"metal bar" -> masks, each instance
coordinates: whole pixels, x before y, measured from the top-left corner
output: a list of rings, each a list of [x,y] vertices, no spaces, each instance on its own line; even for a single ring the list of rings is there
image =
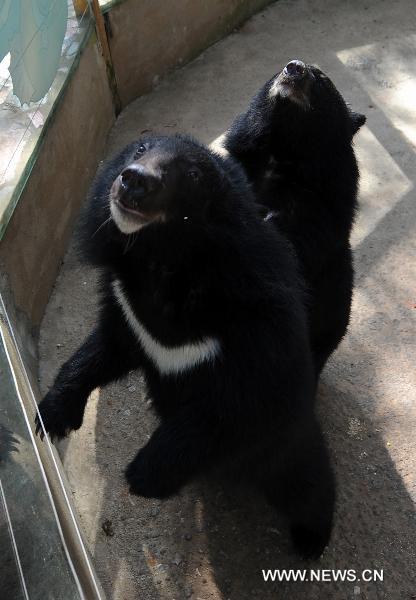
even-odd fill
[[[76,16],[78,17],[83,15],[85,12],[88,6],[88,0],[73,0],[73,4]]]
[[[122,108],[121,101],[118,91],[117,83],[113,64],[111,54],[104,18],[101,11],[98,0],[89,0],[90,7],[95,21],[97,37],[106,66],[110,89],[112,94],[115,112],[116,116],[120,113]]]
[[[37,404],[32,386],[23,361],[1,294],[0,295],[0,341],[4,347],[17,394],[17,398],[20,404],[30,438],[51,504],[52,511],[69,565],[82,598],[86,600],[105,600],[105,595],[97,578],[90,557],[83,539],[81,530],[72,503],[68,485],[58,453],[46,435],[45,442],[41,442],[34,432],[34,415],[38,413]]]

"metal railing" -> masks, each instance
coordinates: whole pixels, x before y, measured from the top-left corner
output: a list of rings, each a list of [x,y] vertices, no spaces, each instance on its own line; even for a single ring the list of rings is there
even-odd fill
[[[3,301],[0,295],[0,524],[2,561],[0,565],[0,578],[3,597],[9,600],[35,598],[50,598],[68,600],[102,600],[104,596],[94,572],[71,501],[66,481],[58,455],[46,436],[46,443],[40,443],[34,434],[33,424],[37,408],[34,392],[21,357]]]

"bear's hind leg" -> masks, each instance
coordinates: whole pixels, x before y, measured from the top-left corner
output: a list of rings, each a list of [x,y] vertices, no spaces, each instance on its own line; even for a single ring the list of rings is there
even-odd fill
[[[329,541],[331,535],[335,500],[335,481],[324,439],[317,423],[313,423],[306,431],[302,431],[294,445],[290,447],[290,452],[279,458],[278,467],[269,469],[268,481],[263,481],[263,488],[270,503],[274,506],[289,519],[293,544],[297,553],[305,559],[314,559],[319,558]]]

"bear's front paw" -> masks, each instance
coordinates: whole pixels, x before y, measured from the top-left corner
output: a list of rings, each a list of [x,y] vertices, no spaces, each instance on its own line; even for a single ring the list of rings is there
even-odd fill
[[[142,449],[132,462],[127,467],[125,474],[130,490],[132,494],[149,498],[157,498],[162,499],[170,496],[177,492],[180,486],[175,484],[172,478],[172,474],[168,475],[165,469],[157,467],[152,461],[151,456],[147,456],[147,453]]]
[[[60,439],[66,436],[73,430],[79,429],[82,423],[83,417],[83,408],[78,404],[60,395],[51,390],[39,404],[38,408],[44,426],[43,430],[38,414],[35,419],[36,432],[43,440],[44,436],[44,429],[50,436],[52,440],[56,438]]]

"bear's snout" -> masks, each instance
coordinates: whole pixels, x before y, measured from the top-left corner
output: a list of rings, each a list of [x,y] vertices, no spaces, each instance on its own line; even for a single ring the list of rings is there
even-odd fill
[[[144,167],[140,165],[132,165],[123,170],[120,176],[122,189],[127,192],[142,194],[144,194],[157,188],[159,183],[159,178]]]
[[[284,69],[284,74],[289,77],[296,79],[302,78],[305,74],[306,70],[306,64],[301,61],[296,59],[289,62]]]
[[[161,183],[159,178],[147,168],[141,165],[130,165],[121,172],[120,177],[120,201],[126,207],[135,209],[140,201],[159,188]]]

